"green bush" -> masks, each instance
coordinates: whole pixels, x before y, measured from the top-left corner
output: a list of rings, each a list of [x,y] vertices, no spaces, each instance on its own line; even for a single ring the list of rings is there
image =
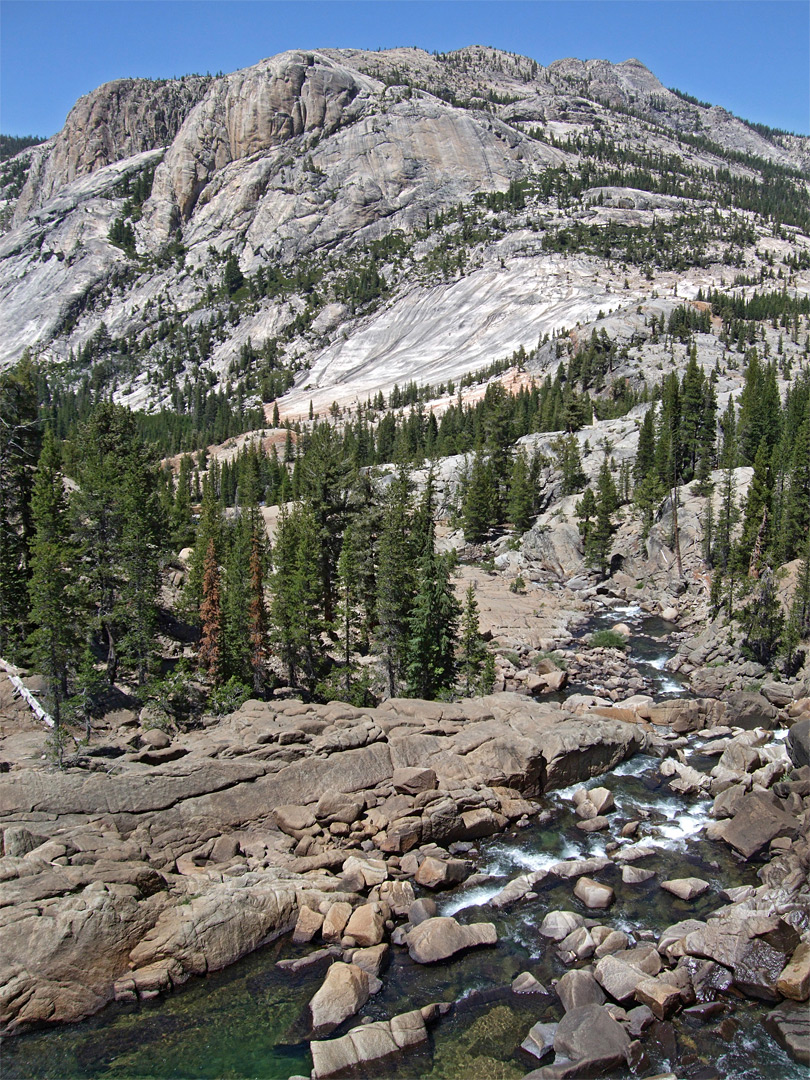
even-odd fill
[[[208,703],[208,710],[215,715],[221,716],[234,712],[240,708],[243,703],[251,697],[253,693],[252,689],[233,676],[222,686],[214,690],[210,695]]]
[[[621,634],[612,630],[606,629],[593,632],[587,641],[590,648],[611,648],[623,650],[627,648],[628,642],[626,638]]]

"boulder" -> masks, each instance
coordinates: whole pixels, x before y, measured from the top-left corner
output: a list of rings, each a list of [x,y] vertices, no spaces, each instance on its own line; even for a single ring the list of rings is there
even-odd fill
[[[783,836],[795,839],[799,832],[798,822],[777,805],[777,800],[768,793],[753,791],[746,794],[737,813],[723,825],[723,838],[745,858],[749,859],[761,853],[774,838]]]
[[[409,767],[395,768],[392,775],[392,783],[396,791],[407,794],[416,795],[422,792],[435,789],[437,785],[437,777],[435,771],[429,768]]]
[[[618,931],[612,930],[598,944],[594,954],[597,959],[623,951],[627,950],[629,943],[628,935],[623,931]]]
[[[464,880],[470,874],[470,864],[463,860],[451,859],[440,859],[428,855],[421,863],[415,875],[415,881],[426,888],[435,889],[448,888]]]
[[[522,995],[527,994],[532,994],[549,995],[546,989],[530,972],[522,972],[512,980],[511,987],[512,992]]]
[[[558,1024],[538,1022],[530,1030],[520,1048],[541,1060],[554,1050],[554,1040]]]
[[[152,749],[159,750],[168,748],[171,744],[171,738],[165,731],[158,728],[150,728],[141,734],[141,742]]]
[[[346,794],[330,789],[322,794],[315,808],[315,818],[324,825],[340,822],[346,824],[351,824],[360,818],[364,809],[364,802],[362,798]]]
[[[609,955],[600,959],[595,968],[594,977],[597,982],[611,997],[620,1002],[626,1001],[633,997],[637,986],[649,977],[647,973],[643,972],[640,968],[621,959],[620,956]]]
[[[574,888],[574,895],[587,907],[593,909],[603,909],[609,907],[613,902],[615,894],[611,887],[597,882],[591,878],[583,876],[578,879]]]
[[[766,1015],[764,1027],[795,1061],[810,1066],[810,1015],[805,1007],[791,1002],[783,1004]]]
[[[762,694],[755,692],[738,691],[726,694],[725,698],[728,708],[727,721],[730,725],[750,730],[758,727],[773,728],[778,717],[778,710]]]
[[[810,943],[802,942],[795,950],[790,960],[781,973],[777,981],[776,988],[783,997],[798,1001],[807,1001],[810,996]]]
[[[635,990],[635,997],[639,1004],[648,1006],[655,1016],[660,1020],[664,1020],[676,1010],[681,1004],[681,988],[666,981],[666,976],[653,979],[645,979],[638,983]]]
[[[598,814],[602,815],[607,813],[615,808],[615,804],[613,794],[609,789],[602,787],[594,787],[588,793],[588,799],[595,807]]]
[[[409,908],[407,914],[409,923],[414,927],[437,915],[437,905],[430,897],[425,897],[414,901]]]
[[[561,941],[574,930],[584,925],[584,917],[576,913],[568,911],[550,911],[544,918],[539,929],[540,935],[555,941]]]
[[[590,1004],[568,1011],[559,1023],[554,1039],[555,1054],[562,1058],[567,1058],[576,1063],[587,1060],[589,1064],[599,1062],[602,1070],[624,1066],[631,1039],[625,1030],[607,1011],[597,1004]],[[596,1075],[588,1069],[587,1075]]]
[[[357,965],[336,961],[328,969],[324,982],[309,1003],[309,1011],[312,1033],[316,1035],[328,1034],[360,1009],[369,999],[369,975]]]
[[[351,937],[358,946],[365,947],[377,945],[383,940],[385,926],[385,919],[379,904],[375,903],[362,905],[354,910],[345,927],[344,936]]]
[[[3,855],[10,857],[23,857],[47,841],[47,837],[33,833],[28,829],[22,826],[7,826],[3,832]]]
[[[622,868],[622,881],[626,884],[639,884],[647,881],[655,876],[655,872],[631,865],[624,865]]]
[[[321,931],[323,940],[330,943],[339,943],[343,936],[346,925],[352,913],[352,905],[346,902],[337,902],[330,906],[323,920]]]
[[[380,1021],[358,1026],[340,1038],[326,1041],[313,1041],[310,1045],[313,1061],[313,1079],[318,1080],[401,1053],[426,1041],[428,1037],[423,1009],[394,1016],[390,1021]]]
[[[345,957],[347,961],[359,967],[369,975],[377,978],[388,960],[389,948],[388,944],[382,943],[373,947],[354,949]]]
[[[713,919],[685,936],[684,949],[688,954],[714,960],[732,971],[735,985],[747,995],[767,1001],[777,1001],[780,996],[776,983],[801,940],[795,928],[776,916],[767,917],[735,913],[733,907],[726,917]]]
[[[388,870],[386,862],[380,859],[362,858],[355,856],[350,856],[343,864],[342,870],[344,874],[352,874],[359,873],[367,887],[381,884],[388,879]]]
[[[794,766],[798,768],[810,765],[810,718],[798,720],[790,729],[786,742],[788,753]]]
[[[675,896],[685,901],[690,901],[702,895],[711,887],[709,882],[699,878],[691,877],[689,878],[672,879],[660,883],[660,887]]]
[[[555,990],[561,1002],[566,1013],[581,1006],[592,1005],[600,1005],[606,1000],[603,990],[590,972],[578,969],[574,969],[565,973],[556,983]]]
[[[275,808],[274,815],[278,827],[284,832],[297,838],[301,838],[298,834],[316,824],[316,818],[311,808],[298,805],[282,805]]]
[[[399,917],[407,915],[415,901],[415,896],[413,888],[409,881],[385,881],[379,887],[379,899],[388,905],[392,912]]]
[[[573,931],[557,945],[557,953],[564,963],[569,964],[588,958],[593,955],[596,948],[596,942],[588,929],[583,926]]]
[[[221,835],[217,838],[212,848],[210,856],[211,861],[215,863],[225,863],[229,862],[240,854],[240,844],[238,838],[234,836]]]
[[[418,963],[431,963],[446,959],[456,953],[469,948],[485,945],[494,945],[497,941],[497,934],[494,924],[485,922],[468,925],[461,925],[452,917],[446,916],[427,919],[407,933],[406,941],[411,958]]]
[[[324,915],[304,905],[300,909],[298,917],[293,933],[292,939],[295,944],[302,944],[309,943],[321,929],[324,922]]]

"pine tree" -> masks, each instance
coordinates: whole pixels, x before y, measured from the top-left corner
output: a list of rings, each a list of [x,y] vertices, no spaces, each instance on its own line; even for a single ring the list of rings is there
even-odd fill
[[[754,472],[746,498],[741,535],[736,550],[736,561],[740,573],[757,577],[769,545],[770,539],[769,519],[773,489],[770,465],[770,451],[764,438],[756,454],[754,464]]]
[[[346,701],[350,700],[352,679],[352,654],[356,639],[356,624],[359,581],[359,558],[353,525],[350,521],[345,530],[337,569],[338,575],[338,631],[341,641],[344,682]]]
[[[200,665],[209,675],[215,687],[221,685],[223,678],[223,657],[222,620],[219,571],[214,541],[212,537],[209,541],[205,560],[200,614],[201,636],[198,657]]]
[[[446,560],[436,554],[431,546],[425,550],[419,563],[415,596],[409,622],[409,634],[407,656],[407,671],[410,695],[432,700],[435,696],[451,692],[455,679],[455,648],[460,608],[452,589]]]
[[[590,538],[597,509],[596,499],[591,487],[587,487],[581,499],[576,503],[575,510],[579,525],[579,530],[583,540],[583,547],[586,557],[590,549]]]
[[[223,682],[233,678],[245,685],[252,681],[250,630],[250,567],[252,530],[246,514],[240,514],[228,531],[228,548],[224,563],[224,576],[221,589],[222,641],[222,662]]]
[[[317,526],[310,509],[303,504],[296,504],[291,511],[282,510],[277,529],[274,550],[273,596],[270,613],[271,631],[280,657],[286,668],[289,685],[296,685],[300,674],[304,676],[310,689],[315,689],[320,651],[320,636],[326,625],[321,606],[320,572],[316,540]]]
[[[160,563],[164,547],[165,529],[159,499],[158,469],[139,437],[133,414],[121,406],[103,403],[96,407],[77,438],[81,451],[76,472],[78,486],[71,499],[73,533],[80,560],[80,575],[96,638],[105,649],[109,683],[114,682],[121,658],[135,663],[139,679],[144,679],[147,659],[152,646],[156,622]]]
[[[253,679],[253,689],[260,696],[264,690],[266,675],[267,641],[267,616],[264,598],[263,565],[261,543],[257,533],[254,529],[251,539],[250,577],[249,628],[250,662]]]
[[[606,573],[609,566],[609,553],[613,534],[617,528],[612,518],[618,504],[617,492],[611,474],[607,456],[605,456],[598,476],[597,485],[595,520],[593,526],[589,531],[585,549],[586,561]]]
[[[29,597],[27,586],[29,544],[33,534],[31,515],[31,498],[33,471],[39,455],[41,435],[41,426],[37,414],[35,368],[26,354],[16,367],[0,374],[0,655],[12,659],[21,658],[20,651],[25,638]]]
[[[730,564],[733,545],[733,531],[739,519],[739,511],[736,501],[736,483],[733,468],[725,468],[723,475],[719,509],[714,544],[712,550],[712,564],[724,572]]]
[[[401,469],[387,491],[379,535],[376,587],[377,640],[383,659],[390,697],[396,696],[405,667],[409,629],[408,621],[412,606],[414,589],[413,574],[414,553],[410,525],[410,479],[406,469]]]
[[[531,471],[525,453],[521,448],[515,456],[511,477],[507,512],[514,529],[515,535],[521,535],[531,527],[534,511],[534,492],[531,480]]]
[[[765,666],[769,666],[778,649],[785,620],[777,595],[774,577],[771,570],[767,569],[762,572],[753,589],[748,602],[740,612],[739,619],[745,635],[743,645],[744,649],[757,661]]]
[[[200,516],[197,526],[194,547],[189,561],[183,594],[184,604],[191,618],[196,619],[202,598],[202,588],[205,562],[210,541],[213,541],[218,559],[224,552],[224,524],[222,510],[219,502],[213,475],[209,474],[203,480]]]
[[[74,555],[67,534],[67,503],[61,470],[61,455],[50,429],[46,433],[34,481],[31,509],[35,529],[31,547],[31,577],[29,582],[30,614],[34,629],[29,639],[32,660],[46,681],[49,701],[54,722],[58,726],[62,719],[62,704],[68,696],[68,676],[78,650],[78,631],[73,588],[76,571]]]
[[[469,697],[478,692],[483,692],[486,659],[489,654],[480,632],[478,605],[475,596],[474,585],[470,583],[466,592],[462,620],[459,654],[459,668],[463,683],[465,696]]]
[[[469,481],[462,506],[462,519],[465,540],[471,543],[479,543],[485,540],[489,530],[497,522],[497,495],[490,463],[479,450],[474,457]]]

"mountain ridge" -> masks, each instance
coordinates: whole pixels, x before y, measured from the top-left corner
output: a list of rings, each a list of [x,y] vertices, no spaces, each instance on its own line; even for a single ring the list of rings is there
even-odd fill
[[[1,365],[15,362],[27,347],[78,383],[89,374],[109,392],[141,409],[167,403],[174,379],[204,377],[227,389],[244,348],[264,345],[295,382],[292,397],[299,412],[305,392],[363,394],[367,385],[344,385],[339,374],[353,369],[345,342],[377,324],[383,341],[416,287],[430,288],[449,326],[463,318],[453,307],[441,308],[447,284],[509,268],[550,287],[541,270],[556,256],[575,294],[592,293],[584,308],[572,300],[554,319],[520,313],[531,300],[519,287],[473,321],[447,374],[454,376],[591,319],[626,300],[627,311],[680,281],[686,298],[735,276],[752,280],[770,272],[768,259],[806,248],[810,139],[774,133],[767,137],[717,106],[705,107],[667,89],[641,62],[563,59],[543,67],[533,60],[477,45],[447,54],[416,50],[291,50],[234,73],[163,81],[115,80],[77,101],[62,132],[13,160],[31,164],[20,191],[6,183],[5,236],[0,237]],[[477,346],[491,321],[525,327],[499,356]],[[435,350],[413,348],[403,376],[431,381]],[[224,289],[222,275],[232,254],[246,291]],[[256,398],[261,365],[243,373],[242,396]],[[760,258],[775,223],[782,232],[768,258]],[[698,236],[713,205],[713,240]],[[598,235],[618,237],[606,255]],[[788,283],[804,290],[800,270]],[[84,369],[74,358],[90,349]],[[408,335],[391,343],[405,350]]]

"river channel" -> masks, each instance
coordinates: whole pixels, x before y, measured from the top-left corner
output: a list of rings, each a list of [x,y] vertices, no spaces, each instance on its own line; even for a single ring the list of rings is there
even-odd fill
[[[655,940],[666,926],[688,917],[703,918],[724,904],[722,889],[757,883],[756,867],[739,860],[727,845],[703,837],[711,802],[673,794],[658,773],[659,758],[639,755],[589,783],[611,788],[617,805],[609,832],[584,834],[575,827],[571,789],[548,793],[540,802],[550,813],[549,820],[478,842],[465,856],[474,860],[477,872],[470,881],[438,897],[440,915],[452,914],[462,922],[493,921],[497,927],[499,944],[432,966],[415,965],[405,950],[394,946],[382,989],[345,1028],[363,1019],[383,1019],[433,1001],[454,1002],[454,1009],[434,1025],[427,1046],[361,1075],[396,1080],[518,1080],[541,1063],[519,1047],[534,1022],[558,1020],[563,1013],[556,995],[515,994],[509,986],[517,974],[528,970],[547,988],[567,970],[538,928],[548,910],[566,909],[627,933],[637,940]],[[44,1080],[204,1078],[278,1080],[311,1072],[307,1043],[299,1041],[296,1022],[323,979],[323,969],[292,975],[276,970],[276,960],[302,955],[288,934],[224,971],[189,983],[162,999],[131,1005],[115,1005],[81,1023],[19,1037],[3,1043],[1,1076]],[[704,1020],[684,1013],[642,1037],[652,1073],[671,1070],[684,1080],[806,1080],[806,1069],[789,1059],[760,1025],[769,1007],[729,993],[718,1014]],[[617,836],[622,822],[641,818],[643,839],[656,850],[642,864],[656,875],[642,884],[624,884],[618,867],[610,866],[597,876],[615,889],[616,902],[602,914],[585,909],[573,895],[572,880],[545,886],[505,911],[488,903],[512,878],[563,858],[602,855],[608,842],[631,843]],[[666,670],[670,625],[646,616],[637,607],[622,607],[597,615],[584,630],[603,627],[620,620],[631,625],[630,658],[657,698],[683,693],[680,682]],[[712,888],[695,902],[682,902],[659,888],[661,879],[701,876]],[[691,736],[686,758],[702,768],[699,737]]]

